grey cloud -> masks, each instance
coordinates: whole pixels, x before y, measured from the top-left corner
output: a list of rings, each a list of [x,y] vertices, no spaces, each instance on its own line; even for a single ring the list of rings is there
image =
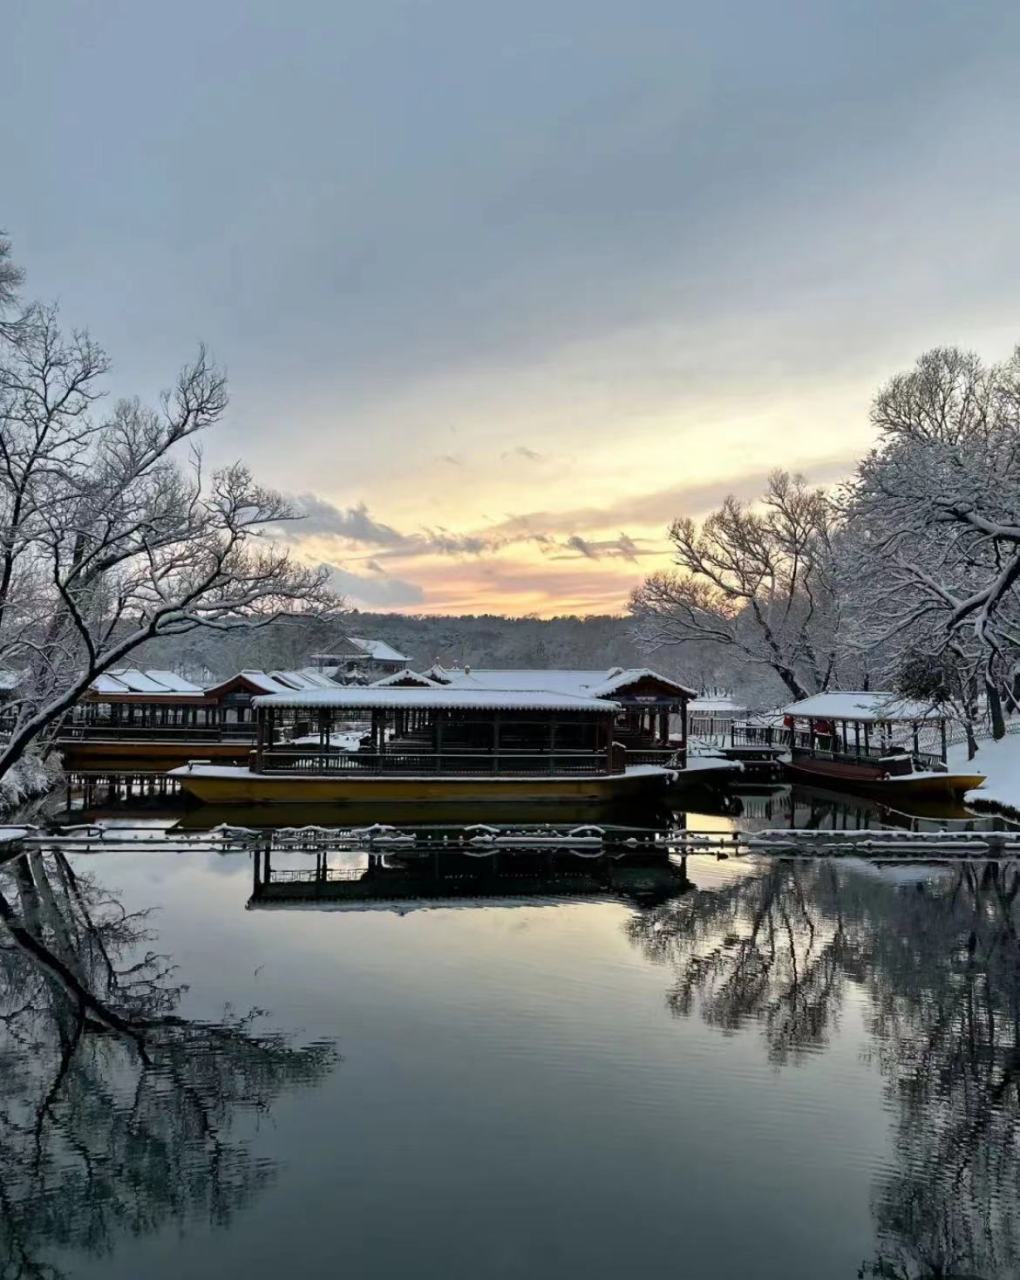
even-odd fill
[[[355,542],[383,547],[399,546],[405,537],[392,527],[373,519],[364,501],[347,508],[340,508],[312,493],[305,492],[297,496],[293,505],[303,519],[287,527],[292,537],[301,538],[310,534],[335,535]]]
[[[425,593],[421,586],[405,579],[377,573],[367,576],[333,565],[328,565],[332,585],[335,590],[361,603],[369,605],[399,607],[424,603]]]
[[[730,352],[711,324],[742,340],[739,376],[817,357],[843,369],[954,303],[1008,307],[1017,249],[1011,233],[1018,181],[1000,165],[1018,107],[1019,6],[935,2],[923,8],[874,3],[686,5],[650,0],[635,22],[632,7],[579,0],[521,0],[505,40],[487,5],[364,5],[345,0],[309,0],[302,22],[279,24],[273,0],[251,0],[238,26],[232,7],[183,0],[171,7],[126,6],[85,61],[73,34],[54,42],[47,6],[22,5],[0,53],[8,120],[25,120],[3,218],[12,236],[31,233],[30,288],[66,296],[116,353],[128,385],[143,391],[164,372],[164,354],[200,330],[230,364],[248,459],[279,457],[279,417],[304,399],[356,408],[407,389],[428,372],[498,365],[501,379],[532,357],[664,318],[694,335],[685,368],[697,372],[714,351]],[[72,126],[84,100],[117,180],[110,182]],[[149,92],[148,50],[176,69],[173,99]],[[202,201],[188,201],[173,174],[201,181]],[[975,183],[991,171],[1002,175],[976,208]],[[77,200],[54,199],[54,173]],[[46,83],[48,111],[37,111],[38,84]],[[333,442],[333,418],[316,429]],[[205,110],[213,84],[218,110]]]
[[[575,534],[566,539],[565,546],[576,551],[585,558],[594,559],[598,559],[598,553],[595,549],[592,544],[579,535]]]
[[[640,548],[637,541],[622,531],[616,539],[593,540],[574,534],[567,538],[562,545],[569,551],[575,552],[583,558],[595,560],[605,557],[614,557],[636,563],[641,556],[655,553]],[[556,555],[552,559],[570,559],[578,557],[567,555]]]

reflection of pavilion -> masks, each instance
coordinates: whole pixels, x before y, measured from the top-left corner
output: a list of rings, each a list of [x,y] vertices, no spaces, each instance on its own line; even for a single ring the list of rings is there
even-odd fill
[[[648,906],[681,895],[691,887],[686,875],[686,860],[673,861],[664,851],[619,854],[537,847],[526,852],[494,850],[472,854],[442,850],[392,853],[366,852],[358,866],[331,865],[329,852],[315,853],[313,863],[300,869],[274,868],[269,847],[253,852],[253,890],[248,908],[291,906],[355,907],[370,903],[405,904],[405,909],[437,900],[504,899],[547,899],[585,897],[618,898]]]

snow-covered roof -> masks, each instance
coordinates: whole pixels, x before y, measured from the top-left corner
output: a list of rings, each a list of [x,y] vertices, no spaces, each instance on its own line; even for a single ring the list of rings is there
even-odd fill
[[[589,697],[608,697],[643,679],[652,679],[663,684],[678,697],[693,696],[694,691],[648,668],[586,670],[574,669],[445,669],[435,666],[428,674],[450,688],[532,690],[567,693]]]
[[[678,696],[690,697],[694,695],[695,691],[649,668],[637,668],[621,669],[609,670],[603,683],[591,688],[591,693],[596,696],[609,696],[627,687],[644,679],[654,680],[666,686]]]
[[[204,689],[200,685],[188,680],[172,671],[163,669],[147,669],[144,674],[151,680],[155,681],[173,692],[201,693]]]
[[[299,672],[275,670],[268,672],[262,669],[243,669],[234,676],[216,686],[217,689],[235,679],[240,677],[266,694],[284,693],[322,688]],[[325,687],[335,687],[328,679]]]
[[[296,674],[312,682],[315,687],[332,688],[336,686],[336,681],[331,678],[330,670],[306,666],[298,670]]]
[[[91,691],[98,693],[126,693],[130,692],[129,686],[109,673],[104,673],[94,678],[90,685]]]
[[[929,704],[906,699],[892,691],[831,691],[814,695],[782,708],[785,716],[866,722],[910,722],[944,718],[943,713]]]
[[[205,692],[201,687],[169,670],[162,669],[146,670],[127,668],[112,670],[96,677],[89,686],[94,693],[117,694],[136,694],[200,696]]]
[[[372,659],[381,662],[396,662],[407,663],[410,659],[385,642],[380,640],[350,637],[350,642]]]
[[[618,709],[614,702],[563,692],[559,693],[539,690],[494,690],[440,687],[384,688],[371,687],[279,692],[253,698],[253,704],[260,707],[300,708],[304,709],[337,708],[361,710],[411,708],[434,710],[531,710],[577,712],[604,712]]]
[[[397,685],[404,681],[414,681],[421,687],[440,687],[438,682],[425,675],[414,671],[409,668],[404,668],[403,670],[395,672],[371,683],[371,687],[379,688]]]
[[[271,670],[268,674],[271,679],[281,684],[286,688],[303,689],[324,688],[328,689],[336,687],[335,682],[313,668],[303,668],[299,670]]]

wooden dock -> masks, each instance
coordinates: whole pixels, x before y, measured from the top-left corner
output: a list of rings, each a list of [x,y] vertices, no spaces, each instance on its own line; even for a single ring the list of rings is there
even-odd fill
[[[357,853],[407,855],[417,853],[446,853],[482,858],[496,854],[569,854],[579,859],[640,857],[651,853],[674,857],[697,855],[796,858],[847,857],[939,861],[962,858],[1020,858],[1020,828],[997,830],[972,829],[911,831],[892,828],[726,831],[679,828],[659,831],[622,827],[537,825],[513,828],[477,824],[407,829],[378,824],[368,827],[249,827],[222,825],[207,830],[121,826],[88,823],[49,829],[27,825],[9,829],[4,851],[59,849],[90,854],[108,849],[248,851],[265,850],[312,854]]]

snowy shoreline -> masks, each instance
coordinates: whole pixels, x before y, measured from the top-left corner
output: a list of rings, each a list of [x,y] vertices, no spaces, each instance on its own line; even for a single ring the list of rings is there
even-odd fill
[[[948,766],[951,771],[979,773],[985,775],[986,781],[980,789],[967,793],[966,802],[970,807],[1000,813],[1020,820],[1020,733],[1015,733],[997,741],[990,738],[978,739],[978,750],[974,758],[968,761],[966,743],[951,745],[948,756]]]

